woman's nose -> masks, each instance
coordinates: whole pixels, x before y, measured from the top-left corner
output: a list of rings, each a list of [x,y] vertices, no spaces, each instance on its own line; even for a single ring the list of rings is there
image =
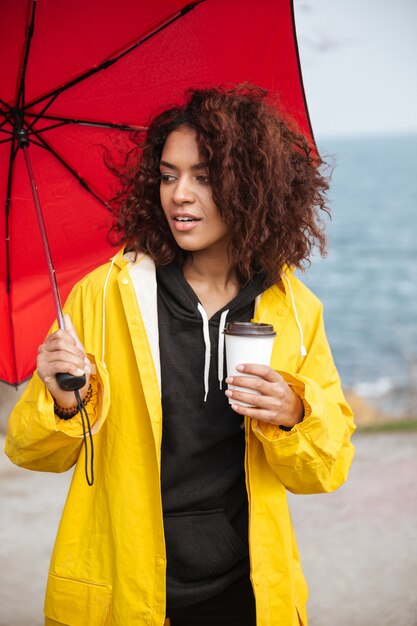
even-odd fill
[[[179,177],[173,191],[173,199],[175,203],[180,204],[187,202],[194,202],[194,195],[191,182],[187,177]]]

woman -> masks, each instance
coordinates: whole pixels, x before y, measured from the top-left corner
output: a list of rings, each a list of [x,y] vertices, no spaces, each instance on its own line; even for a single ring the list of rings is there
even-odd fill
[[[227,90],[212,89],[191,92],[185,105],[164,112],[151,123],[139,155],[134,157],[124,177],[114,229],[124,247],[110,262],[91,273],[74,288],[66,305],[67,330],[53,331],[39,349],[37,372],[11,417],[6,450],[13,462],[30,469],[61,472],[77,464],[52,557],[45,603],[46,624],[162,625],[167,616],[173,626],[226,625],[290,626],[307,623],[305,606],[307,595],[286,500],[286,489],[296,493],[329,492],[344,483],[354,451],[349,439],[354,427],[324,333],[322,307],[317,299],[291,272],[307,260],[315,243],[324,253],[325,241],[318,215],[325,208],[326,184],[304,138],[267,101],[267,93],[253,86]],[[256,396],[224,388],[222,329],[227,321],[253,321],[272,324],[277,333],[270,367],[244,363],[239,376],[225,381],[260,393]],[[56,372],[86,373],[87,383],[80,393],[93,426],[95,449],[95,483],[91,489],[85,482],[81,419],[72,394],[57,387]],[[249,399],[252,408],[236,404]]]

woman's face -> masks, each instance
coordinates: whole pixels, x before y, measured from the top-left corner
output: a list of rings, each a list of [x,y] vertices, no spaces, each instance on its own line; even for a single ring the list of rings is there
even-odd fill
[[[226,252],[229,239],[227,226],[222,219],[218,209],[213,200],[209,180],[207,164],[203,162],[199,154],[195,131],[185,126],[181,126],[168,136],[163,149],[160,165],[161,180],[160,187],[160,194],[161,204],[172,233],[179,247],[190,252],[210,251],[216,254]]]

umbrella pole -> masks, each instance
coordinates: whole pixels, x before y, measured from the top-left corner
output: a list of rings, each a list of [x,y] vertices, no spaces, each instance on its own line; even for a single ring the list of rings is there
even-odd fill
[[[29,176],[37,217],[47,264],[48,274],[52,290],[53,298],[57,315],[58,322],[60,329],[65,329],[65,326],[60,298],[57,284],[56,275],[51,255],[46,231],[37,188],[33,173],[28,151],[28,146],[21,146],[22,148]]]
[[[65,325],[61,303],[56,277],[55,269],[53,263],[42,212],[36,183],[34,177],[28,150],[29,142],[27,136],[27,132],[24,128],[17,132],[19,142],[19,146],[23,152],[29,177],[34,202],[44,250],[47,263],[47,268],[59,326],[61,329],[65,330]],[[74,391],[83,387],[86,383],[86,379],[85,375],[77,376],[67,373],[58,373],[56,376],[58,383],[62,390],[70,391]]]

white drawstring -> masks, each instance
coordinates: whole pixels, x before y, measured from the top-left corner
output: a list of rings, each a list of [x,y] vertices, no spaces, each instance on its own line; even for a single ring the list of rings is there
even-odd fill
[[[225,310],[221,315],[219,324],[218,347],[218,372],[219,388],[222,389],[223,378],[224,362],[224,342],[225,340],[223,332],[226,324],[226,320],[229,310]]]
[[[303,331],[299,320],[296,306],[292,288],[289,280],[285,274],[282,274],[282,278],[285,279],[288,285],[292,302],[293,309],[300,336],[300,353],[303,358],[307,355],[307,351],[304,344],[304,340]]]
[[[209,390],[209,378],[211,358],[211,346],[209,330],[209,322],[207,314],[200,302],[197,306],[203,321],[203,332],[205,347],[204,381],[204,390],[205,388],[204,402],[206,402]],[[226,320],[229,310],[225,310],[221,315],[219,324],[218,347],[218,377],[220,389],[222,389],[224,362],[224,336],[223,332],[226,324]]]
[[[204,398],[204,402],[206,402],[209,389],[209,376],[211,356],[211,347],[209,331],[209,323],[207,315],[205,309],[199,302],[197,306],[203,320],[203,333],[205,345],[205,354],[204,377],[204,387],[205,393]]]
[[[105,336],[106,314],[106,293],[108,281],[115,262],[117,255],[113,259],[107,274],[103,289],[102,315],[102,350],[101,352],[103,365],[106,369],[105,358]]]

